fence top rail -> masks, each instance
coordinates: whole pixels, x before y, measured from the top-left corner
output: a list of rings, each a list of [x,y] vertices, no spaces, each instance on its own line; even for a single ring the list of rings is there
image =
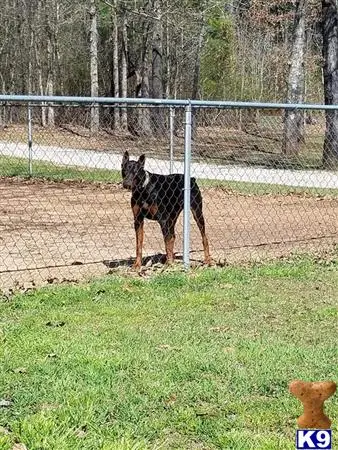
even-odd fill
[[[291,109],[314,110],[338,110],[338,105],[310,104],[278,103],[248,102],[226,101],[210,101],[200,100],[178,99],[162,99],[140,98],[125,98],[103,97],[58,96],[20,95],[0,95],[0,103],[15,102],[36,104],[47,103],[57,103],[61,104],[66,103],[89,105],[141,105],[171,107],[184,107],[189,105],[196,108],[245,108],[268,109]]]

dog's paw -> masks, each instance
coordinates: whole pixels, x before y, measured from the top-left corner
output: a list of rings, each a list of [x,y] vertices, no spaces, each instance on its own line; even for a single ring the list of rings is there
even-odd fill
[[[139,271],[140,270],[142,265],[141,261],[136,260],[133,264],[132,268],[135,270]]]
[[[209,258],[205,258],[204,261],[204,265],[208,266],[212,266],[213,262],[211,258],[212,257],[207,257]]]

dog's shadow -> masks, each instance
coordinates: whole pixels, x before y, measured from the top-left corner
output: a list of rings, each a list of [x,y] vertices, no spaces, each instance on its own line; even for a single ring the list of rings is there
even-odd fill
[[[134,258],[130,258],[126,259],[120,259],[104,260],[103,263],[106,267],[110,268],[127,267],[131,267],[136,259]],[[142,259],[142,266],[152,266],[156,264],[160,264],[164,265],[166,262],[166,255],[164,254],[158,253],[153,255],[147,256]],[[174,261],[182,261],[182,256],[175,256]]]

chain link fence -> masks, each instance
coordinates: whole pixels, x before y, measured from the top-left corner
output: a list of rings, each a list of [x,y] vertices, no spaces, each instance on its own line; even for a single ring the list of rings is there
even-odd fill
[[[304,108],[302,138],[295,153],[286,155],[283,150],[284,120],[286,105],[249,104],[175,101],[127,100],[123,103],[107,99],[74,99],[2,96],[0,110],[0,228],[0,288],[31,282],[37,283],[77,279],[104,274],[116,268],[130,266],[136,258],[136,241],[130,191],[123,188],[121,174],[122,158],[127,150],[131,161],[136,161],[144,153],[146,174],[182,173],[181,186],[171,187],[173,194],[163,195],[156,182],[152,188],[152,203],[170,208],[173,196],[181,196],[186,206],[176,222],[175,259],[187,266],[201,264],[204,258],[201,234],[189,212],[190,190],[190,176],[195,177],[203,197],[203,211],[212,262],[219,265],[267,260],[302,253],[334,252],[337,244],[338,226],[338,172],[333,168],[323,170],[322,163],[325,123],[325,108]],[[144,220],[143,266],[147,269],[165,261],[165,244],[158,220]],[[42,126],[47,115],[52,119],[52,126]],[[100,122],[92,124],[95,113]],[[151,208],[147,199],[141,206]]]

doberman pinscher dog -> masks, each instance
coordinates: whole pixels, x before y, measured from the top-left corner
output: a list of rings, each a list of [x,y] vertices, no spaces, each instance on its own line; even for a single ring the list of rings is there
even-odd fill
[[[144,218],[157,221],[160,225],[164,239],[167,259],[167,263],[172,263],[174,258],[175,225],[184,205],[184,174],[161,175],[149,172],[145,170],[145,155],[141,155],[137,161],[130,160],[127,150],[124,154],[121,167],[122,171],[123,187],[132,191],[131,206],[134,217],[134,224],[136,236],[136,260],[134,264],[134,268],[139,269],[142,263],[142,252],[144,232]],[[205,230],[205,223],[202,208],[202,196],[199,188],[196,182],[195,178],[191,178],[191,209],[195,220],[201,233],[204,252],[204,263],[209,265],[211,261],[209,251],[208,241]]]

